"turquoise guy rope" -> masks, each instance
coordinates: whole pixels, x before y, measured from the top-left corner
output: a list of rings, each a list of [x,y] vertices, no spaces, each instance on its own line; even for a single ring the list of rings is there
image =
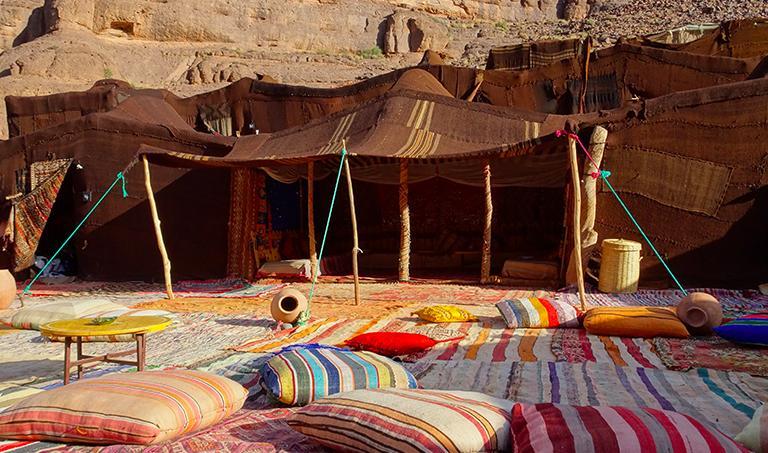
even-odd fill
[[[338,190],[344,162],[347,154],[345,146],[342,150],[339,167],[338,171],[327,220],[317,261],[318,263],[318,268],[322,258],[332,216]],[[314,293],[317,279],[319,272],[319,268],[318,271],[314,272],[314,275],[307,302],[307,309],[301,313],[296,322],[297,325],[305,325],[310,317],[310,306]]]
[[[611,175],[611,171],[601,170],[577,135],[568,132],[564,130],[558,130],[555,135],[558,137],[566,135],[572,138],[578,143],[582,150],[595,168],[596,171],[590,175],[594,178],[602,177],[612,193],[649,246],[652,250],[672,279],[686,297],[688,294],[675,275],[655,247],[626,205],[615,190],[607,178]]]
[[[27,295],[33,285],[49,266],[84,224],[120,180],[122,184],[122,194],[125,199],[128,195],[126,188],[125,178],[122,172],[118,172],[116,178],[110,186],[89,211],[82,220],[64,241],[55,253],[54,253],[43,267],[35,276],[22,292],[21,296]]]
[[[612,193],[616,198],[628,216],[661,263],[665,269],[685,296],[689,294],[684,288],[655,247],[635,218],[623,201],[616,192],[607,177],[611,173],[607,171],[601,171],[600,175]]]

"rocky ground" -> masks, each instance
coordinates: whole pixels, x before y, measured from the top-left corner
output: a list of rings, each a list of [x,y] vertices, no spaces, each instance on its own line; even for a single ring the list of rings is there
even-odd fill
[[[689,24],[768,15],[768,3],[764,0],[423,0],[238,0],[167,0],[160,2],[149,0],[33,0],[0,0],[0,95],[36,95],[89,88],[97,79],[121,78],[138,87],[166,87],[183,96],[214,89],[241,77],[265,73],[284,83],[324,86],[344,84],[418,62],[427,47],[442,53],[450,64],[483,66],[489,47],[531,40],[591,34],[599,45],[608,45],[619,37],[651,33]],[[0,103],[0,138],[7,138],[4,108]]]

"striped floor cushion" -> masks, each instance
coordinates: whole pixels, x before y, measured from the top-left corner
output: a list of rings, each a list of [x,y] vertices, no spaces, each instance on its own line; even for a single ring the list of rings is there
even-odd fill
[[[379,389],[375,390],[358,390],[328,397],[304,407],[288,418],[287,423],[295,430],[332,449],[361,452],[457,452],[510,451],[510,413],[514,403],[475,392],[461,391]]]
[[[290,347],[269,360],[262,368],[261,372],[264,386],[273,397],[286,405],[305,405],[329,395],[358,389],[381,388],[417,388],[417,382],[413,375],[401,365],[391,359],[369,352],[355,352],[327,346],[315,345],[301,345]]]
[[[77,319],[89,316],[94,314],[116,310],[123,309],[122,305],[117,304],[105,299],[95,298],[91,299],[76,299],[26,307],[19,310],[11,317],[10,322],[11,326],[18,329],[38,330],[41,325],[51,322],[68,319]]]
[[[241,408],[249,392],[239,384],[222,376],[192,370],[167,370],[107,375],[103,377],[88,379],[30,396],[0,413],[0,439],[27,440],[44,440],[58,442],[106,445],[115,444],[156,444],[216,424]]]
[[[496,304],[508,328],[544,328],[567,327],[571,328],[578,327],[580,313],[576,308],[565,302],[540,298],[519,298],[504,300]]]
[[[593,453],[597,451],[614,452],[678,452],[696,453],[719,452],[743,452],[747,451],[733,440],[715,429],[686,415],[671,411],[647,408],[632,408],[601,406],[593,407],[558,405],[549,403],[539,404],[517,403],[512,410],[512,433],[513,451],[517,453]]]
[[[735,343],[764,346],[768,345],[768,314],[752,314],[736,319],[717,327],[714,330],[719,336]]]

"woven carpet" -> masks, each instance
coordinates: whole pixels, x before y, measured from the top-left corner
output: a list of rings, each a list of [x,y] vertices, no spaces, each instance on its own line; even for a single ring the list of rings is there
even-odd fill
[[[75,295],[82,296],[125,297],[129,296],[138,300],[155,299],[165,297],[165,288],[160,284],[156,284],[140,282],[73,282],[53,285],[38,284],[34,286],[28,296],[35,297],[68,296]],[[194,281],[182,281],[174,283],[173,287],[175,296],[179,297],[234,298],[258,297],[274,293],[287,285],[283,283],[255,284],[239,278],[232,279],[221,279]],[[23,289],[27,283],[20,282],[17,286],[19,290]]]
[[[586,362],[612,363],[618,366],[640,367],[647,368],[665,368],[659,358],[654,352],[649,341],[638,338],[599,336],[589,334],[583,329],[555,329],[551,343],[552,351],[556,361],[579,363]]]
[[[714,424],[728,435],[735,435],[746,425],[761,402],[743,390],[744,379],[751,379],[749,375],[702,369],[694,370],[686,373],[666,370],[626,367],[621,367],[608,363],[583,362],[579,364],[563,362],[539,362],[494,363],[482,362],[418,362],[405,364],[424,388],[453,390],[474,390],[510,400],[535,403],[546,402],[580,405],[614,405],[634,407],[640,406],[676,410]]]
[[[748,373],[752,375],[768,377],[768,349],[757,347],[740,346],[718,337],[699,337],[686,339],[658,338],[651,340],[653,345],[663,364],[669,369],[686,371],[695,368],[708,368],[717,370],[736,371]]]
[[[607,294],[598,292],[595,288],[588,288],[587,296],[587,304],[593,306],[676,306],[684,296],[679,290],[641,290],[631,294]],[[725,317],[735,317],[750,313],[768,311],[768,297],[754,290],[733,290],[702,288],[688,289],[689,292],[704,292],[712,295],[720,301]],[[566,291],[558,292],[557,296],[560,300],[571,304],[575,306],[579,306],[578,294],[573,289]]]
[[[762,404],[742,390],[742,379],[750,377],[744,374],[702,369],[683,372],[654,369],[621,367],[610,364],[586,362],[581,364],[536,362],[532,363],[520,363],[513,372],[514,376],[509,385],[506,397],[513,400],[533,403],[548,402],[579,405],[598,405],[639,406],[678,411],[712,424],[728,435],[737,435],[750,420],[755,410]]]
[[[183,313],[178,315],[176,323],[166,330],[150,335],[147,340],[147,365],[151,367],[194,367],[228,354],[226,347],[244,338],[268,336],[273,321],[266,319],[254,319],[247,315],[225,316],[207,313]],[[36,331],[21,331],[17,333],[0,336],[0,362],[9,367],[20,361],[41,361],[46,360],[54,364],[55,376],[61,376],[64,344],[48,342]],[[133,343],[90,343],[83,346],[86,354],[102,354],[131,348]],[[45,366],[46,373],[36,375],[42,377],[50,377],[51,367]],[[24,376],[15,376],[16,378],[29,376],[28,370],[23,372]]]

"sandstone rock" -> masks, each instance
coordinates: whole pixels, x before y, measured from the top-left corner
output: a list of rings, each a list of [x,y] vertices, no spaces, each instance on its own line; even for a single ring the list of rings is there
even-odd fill
[[[589,5],[587,0],[566,0],[565,4],[563,8],[563,18],[567,20],[581,20],[586,18],[588,14],[589,10]]]
[[[450,39],[450,34],[448,27],[431,18],[411,13],[396,12],[387,17],[385,30],[384,45],[383,53],[394,54],[412,52],[422,52],[428,49],[437,50],[445,49]]]
[[[67,27],[82,27],[88,30],[92,30],[94,22],[94,13],[96,0],[46,0],[43,7],[44,11],[45,23],[48,32],[58,30]]]

